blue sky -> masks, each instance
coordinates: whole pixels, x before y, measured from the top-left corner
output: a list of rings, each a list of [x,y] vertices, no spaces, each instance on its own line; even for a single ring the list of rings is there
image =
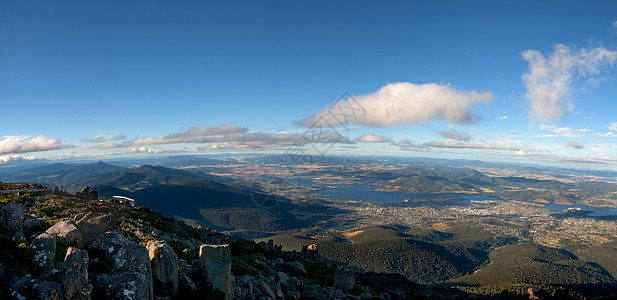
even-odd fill
[[[216,2],[78,2],[74,1],[42,2],[0,1],[0,101],[3,113],[0,119],[0,164],[43,159],[56,160],[80,158],[100,159],[131,156],[189,153],[284,153],[297,148],[310,154],[371,155],[400,155],[528,162],[580,168],[617,169],[617,3],[613,1],[409,1],[393,2],[329,1],[304,3],[276,1]],[[355,107],[359,114],[340,122],[330,111]],[[334,102],[346,92],[353,96],[345,101]],[[315,138],[316,131],[326,134]]]

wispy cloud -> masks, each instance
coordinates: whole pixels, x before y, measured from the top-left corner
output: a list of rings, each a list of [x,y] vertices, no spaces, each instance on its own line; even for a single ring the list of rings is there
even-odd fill
[[[603,156],[590,157],[580,156],[567,156],[541,152],[520,150],[513,153],[491,153],[494,155],[507,156],[524,157],[533,158],[537,158],[549,161],[565,162],[586,163],[600,164],[611,163],[617,163],[617,157]]]
[[[245,127],[240,127],[234,124],[227,124],[219,126],[192,128],[180,132],[158,137],[145,137],[119,143],[107,143],[99,146],[99,148],[137,147],[137,151],[142,147],[154,145],[195,143],[198,144],[215,144],[213,145],[204,145],[197,148],[199,150],[244,149],[254,149],[273,148],[295,146],[301,146],[313,143],[325,143],[354,144],[354,141],[333,131],[319,131],[300,134],[276,133],[268,133],[256,131],[250,131]],[[318,137],[312,136],[319,133]]]
[[[429,147],[423,146],[425,145],[418,144],[414,141],[407,139],[402,139],[404,140],[390,142],[392,143],[390,144],[397,147],[402,151],[427,151]]]
[[[543,137],[559,137],[576,138],[580,137],[585,134],[589,134],[593,132],[593,130],[584,128],[582,129],[573,129],[569,127],[558,127],[553,125],[539,124],[539,129],[552,132],[555,134],[548,136]]]
[[[180,153],[185,152],[184,150],[180,150],[163,148],[150,148],[143,146],[141,147],[135,147],[131,148],[130,153],[133,154],[167,154]]]
[[[448,139],[462,141],[469,141],[471,138],[469,134],[468,133],[460,132],[454,129],[450,129],[452,130],[439,132],[439,134]]]
[[[530,111],[532,118],[549,123],[555,122],[562,118],[566,112],[574,110],[574,104],[568,99],[573,89],[574,81],[578,79],[597,80],[604,69],[612,67],[617,59],[617,52],[609,50],[603,47],[596,47],[573,49],[562,44],[553,45],[553,52],[547,57],[537,50],[527,50],[522,53],[522,57],[529,63],[528,69],[521,78],[526,89],[526,96],[530,101]]]
[[[584,144],[581,143],[577,141],[564,141],[563,144],[568,147],[575,149],[583,149],[585,147]]]
[[[392,141],[392,139],[388,137],[384,136],[379,136],[371,134],[363,134],[363,135],[355,139],[356,142],[367,143],[388,143]]]
[[[415,124],[426,123],[435,118],[442,118],[448,122],[461,123],[470,123],[480,117],[470,112],[469,108],[480,101],[486,103],[494,97],[489,93],[480,93],[474,90],[468,91],[458,91],[452,85],[431,83],[423,84],[417,84],[405,82],[387,84],[373,94],[353,96],[354,103],[350,103],[349,107],[361,109],[367,113],[353,115],[348,118],[341,118],[329,107],[311,116],[297,122],[299,126],[309,127],[320,119],[334,126],[348,121],[358,124],[377,126],[392,126],[400,124]]]
[[[109,141],[115,141],[124,140],[126,139],[126,135],[122,134],[120,134],[115,136],[109,135],[99,135],[95,136],[92,138],[85,138],[80,140],[80,142],[87,143],[101,143]]]
[[[59,139],[47,137],[42,135],[38,136],[21,135],[19,136],[5,136],[0,139],[0,154],[15,154],[31,152],[47,151],[70,147],[70,145],[63,144]]]
[[[469,149],[473,149],[496,150],[500,150],[515,151],[520,150],[516,146],[512,145],[495,144],[491,143],[487,144],[473,143],[466,143],[458,141],[433,141],[422,144],[425,146],[441,148],[446,148]]]
[[[506,115],[498,117],[498,119],[503,120],[507,119],[508,117],[509,116]]]

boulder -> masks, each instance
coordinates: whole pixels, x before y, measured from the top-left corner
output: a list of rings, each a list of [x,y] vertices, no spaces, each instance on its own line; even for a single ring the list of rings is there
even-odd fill
[[[54,267],[55,260],[56,242],[56,237],[47,233],[43,233],[39,235],[32,241],[31,248],[35,250],[34,263],[37,269],[44,272],[51,271]]]
[[[88,213],[80,219],[75,222],[81,233],[83,238],[83,242],[87,242],[95,238],[100,234],[112,231],[113,232],[118,232],[120,231],[115,218],[111,215],[98,215],[98,216],[93,213]]]
[[[334,287],[341,290],[346,292],[354,287],[355,283],[355,276],[353,271],[348,269],[341,266],[336,266],[334,270]]]
[[[40,230],[41,228],[46,222],[44,219],[34,218],[28,218],[30,219],[26,219],[23,223],[23,230],[26,232],[35,232]]]
[[[78,198],[85,200],[98,200],[98,192],[95,190],[90,190],[89,186],[85,186],[80,192],[76,192],[75,195]]]
[[[67,269],[65,273],[61,278],[62,286],[64,290],[64,295],[65,299],[78,300],[84,300],[91,299],[92,287],[86,276],[83,275],[80,271],[72,269]]]
[[[27,294],[27,290],[33,285],[34,281],[32,278],[32,276],[28,274],[22,277],[12,284],[9,289],[10,293],[11,296],[15,299],[23,300],[28,298],[23,294]]]
[[[193,292],[197,290],[197,288],[193,280],[185,273],[180,273],[178,277],[179,281],[179,288],[188,291]]]
[[[11,240],[14,242],[22,242],[26,241],[26,237],[24,233],[17,231],[13,236]]]
[[[64,261],[64,267],[67,269],[75,270],[79,272],[83,275],[86,280],[88,279],[88,271],[89,257],[87,252],[74,247],[69,247],[67,250]]]
[[[6,225],[10,228],[16,230],[21,230],[24,218],[25,211],[25,207],[21,203],[15,202],[11,202],[5,206],[4,211],[3,219]]]
[[[45,281],[36,285],[37,300],[63,300],[63,293],[62,286],[60,283],[49,281]],[[70,299],[72,298],[67,298]]]
[[[313,260],[317,261],[321,259],[321,255],[319,253],[317,249],[317,245],[316,244],[313,244],[309,245],[304,245],[302,248],[301,252],[301,256],[309,260]]]
[[[289,277],[286,273],[279,271],[280,272],[276,272],[276,276],[279,281],[282,282],[286,283],[289,279]]]
[[[121,272],[113,275],[103,274],[97,276],[95,293],[101,298],[111,300],[142,299],[153,299],[152,293],[148,281],[147,275],[139,272]]]
[[[298,261],[294,261],[290,263],[289,262],[290,267],[294,269],[298,270],[304,273],[306,273],[306,271],[304,265]]]
[[[119,279],[137,277],[129,274],[137,273],[143,276],[143,281],[140,277],[136,283],[140,286],[132,288],[135,292],[145,290],[147,297],[142,299],[153,299],[152,273],[148,251],[144,246],[129,240],[122,234],[113,232],[109,232],[100,235],[88,243],[87,248],[91,261],[96,261],[91,270],[96,273],[103,273],[109,276],[113,277],[120,273],[124,274]],[[113,287],[127,286],[130,283],[124,282],[116,282]],[[114,295],[115,290],[110,293]],[[107,285],[102,285],[101,288]],[[98,284],[98,278],[96,278]]]
[[[272,289],[267,283],[262,280],[258,280],[260,281],[257,281],[257,288],[261,291],[262,295],[264,295],[269,297],[272,299],[273,299],[277,296],[276,295]]]
[[[208,244],[200,246],[199,259],[199,264],[203,277],[207,279],[212,284],[214,288],[223,291],[226,295],[226,299],[231,299],[233,295],[231,288],[231,258],[229,244],[221,245],[206,245]]]
[[[173,296],[177,294],[178,290],[178,272],[179,274],[178,258],[176,254],[170,246],[164,241],[150,241],[147,245],[152,271],[154,293],[160,296]]]
[[[82,244],[82,238],[81,234],[77,228],[69,221],[60,221],[51,227],[46,230],[47,233],[52,234],[66,242],[66,244],[76,246]]]

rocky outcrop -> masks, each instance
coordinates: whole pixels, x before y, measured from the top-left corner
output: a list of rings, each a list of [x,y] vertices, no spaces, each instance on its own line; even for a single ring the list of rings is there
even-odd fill
[[[75,195],[77,197],[84,200],[98,200],[98,191],[94,190],[90,190],[89,186],[85,186],[80,192],[76,192]]]
[[[121,231],[117,225],[116,218],[111,215],[96,215],[93,213],[88,213],[75,222],[82,235],[84,243],[91,240],[101,234],[110,231],[117,232]]]
[[[64,262],[65,273],[61,278],[62,285],[64,289],[65,299],[72,299],[77,300],[86,299],[90,299],[92,291],[92,286],[88,280],[88,271],[89,257],[87,252],[74,247],[68,247]]]
[[[135,272],[122,272],[113,275],[103,274],[97,276],[96,282],[96,286],[98,294],[102,299],[115,300],[138,299],[153,299],[152,292],[148,287],[149,281],[146,274]]]
[[[231,299],[233,295],[231,289],[231,258],[230,249],[228,244],[222,245],[206,245],[208,244],[200,246],[199,257],[199,265],[203,276],[212,284],[214,288],[222,291],[226,293],[226,299]]]
[[[353,271],[348,269],[341,266],[335,266],[334,271],[334,287],[342,290],[346,292],[354,287],[355,283],[355,276]]]
[[[179,289],[184,289],[184,290],[189,292],[193,292],[197,290],[197,287],[192,279],[185,273],[179,273],[178,280],[179,278]]]
[[[83,300],[90,299],[92,291],[92,286],[87,279],[82,273],[77,270],[67,269],[61,278],[62,287],[64,292],[64,299]]]
[[[64,261],[64,267],[67,269],[75,270],[81,273],[86,280],[88,277],[88,271],[89,257],[87,252],[74,247],[69,247],[67,250]]]
[[[24,220],[25,208],[21,203],[15,202],[11,202],[5,206],[4,210],[4,214],[2,218],[7,226],[12,229],[17,230],[22,230],[22,225]]]
[[[172,296],[177,294],[178,290],[178,275],[179,271],[178,262],[178,257],[170,246],[164,241],[150,241],[147,245],[152,271],[153,287],[155,294],[162,296]]]
[[[34,260],[34,264],[37,269],[42,272],[46,272],[51,271],[54,267],[55,260],[56,242],[56,236],[46,233],[42,233],[35,238],[32,242],[31,248],[35,250]]]
[[[37,300],[60,300],[64,299],[63,294],[62,285],[59,283],[51,281],[44,281],[36,285]],[[70,299],[72,298],[67,298]]]
[[[66,244],[75,246],[82,244],[82,238],[81,234],[75,225],[74,225],[69,221],[60,221],[51,227],[46,230],[46,233],[54,235],[58,238],[63,240]]]
[[[34,283],[32,276],[28,274],[20,278],[11,285],[9,289],[10,295],[15,299],[26,299],[28,298],[24,295],[27,295],[28,290]]]
[[[123,235],[119,233],[109,232],[101,235],[89,242],[87,246],[88,252],[91,258],[91,268],[103,278],[96,278],[96,285],[98,292],[108,294],[114,299],[117,289],[126,288],[136,295],[146,295],[144,298],[139,297],[134,299],[153,299],[152,273],[148,251],[145,247],[129,240]],[[125,279],[130,281],[122,281]]]
[[[321,255],[319,253],[317,249],[317,245],[316,244],[313,244],[309,245],[305,245],[302,247],[301,254],[302,257],[309,260],[313,260],[317,261],[321,259]]]

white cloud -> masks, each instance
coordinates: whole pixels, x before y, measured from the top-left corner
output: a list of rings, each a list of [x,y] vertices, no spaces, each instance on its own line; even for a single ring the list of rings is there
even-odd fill
[[[468,133],[460,132],[454,129],[452,129],[449,131],[439,132],[439,134],[448,139],[462,141],[469,141],[471,138],[469,134]]]
[[[353,144],[356,142],[332,130],[328,130],[328,128],[316,128],[316,130],[308,130],[301,134],[297,133],[292,134],[286,133],[268,133],[256,131],[248,131],[248,128],[240,127],[234,124],[221,125],[221,126],[193,128],[180,132],[158,137],[145,137],[119,143],[108,143],[98,146],[99,149],[107,148],[132,147],[138,151],[143,147],[152,145],[194,143],[203,144],[218,144],[216,145],[205,145],[198,148],[198,150],[243,149],[252,149],[273,148],[295,146],[301,146],[309,144]]]
[[[577,138],[587,133],[592,133],[593,131],[594,130],[584,128],[582,129],[573,129],[569,127],[558,127],[553,125],[541,124],[540,123],[539,128],[539,129],[553,132],[554,134],[555,135],[547,136],[543,136],[546,137],[557,137],[559,136],[571,138]]]
[[[564,141],[564,145],[566,145],[568,147],[575,149],[583,149],[585,147],[584,144],[581,143],[577,141]]]
[[[333,126],[344,124],[348,122],[376,126],[391,126],[401,124],[413,124],[426,123],[435,118],[442,118],[449,122],[462,123],[470,123],[479,117],[469,111],[469,108],[480,101],[486,103],[492,99],[491,93],[479,93],[475,90],[467,91],[459,91],[450,85],[430,83],[424,84],[417,84],[406,82],[388,84],[372,94],[355,96],[344,101],[340,101],[313,115],[297,122],[299,126],[310,127],[316,122],[322,120]]]
[[[363,134],[363,135],[359,137],[354,141],[365,143],[387,143],[392,141],[392,139],[388,137],[384,136],[379,136],[371,134]]]
[[[81,142],[88,143],[100,143],[115,140],[124,140],[126,139],[126,135],[122,134],[120,134],[115,136],[107,135],[99,135],[95,136],[92,138],[85,138],[80,140]]]
[[[590,157],[580,156],[567,156],[531,151],[527,151],[521,150],[515,152],[512,154],[494,153],[494,155],[500,155],[521,157],[538,158],[550,161],[564,162],[587,163],[596,164],[617,163],[617,157],[603,156]]]
[[[617,131],[617,122],[613,122],[609,124],[607,125],[609,126],[607,126],[609,130],[613,131]]]
[[[508,118],[508,117],[509,116],[506,115],[498,117],[498,119],[504,120]]]
[[[614,21],[612,24],[612,28],[611,28],[616,34],[617,32],[617,21]]]
[[[458,141],[432,141],[423,144],[423,145],[432,147],[445,148],[453,148],[474,149],[497,150],[502,150],[515,151],[520,150],[515,146],[511,145],[493,144],[466,143]]]
[[[9,155],[3,155],[5,156],[0,156],[0,164],[14,163],[17,162],[24,162],[31,161],[44,160],[43,158],[35,156],[29,156]]]
[[[130,153],[133,154],[161,154],[180,153],[185,151],[179,150],[175,150],[164,148],[150,148],[142,146],[143,147],[135,147],[131,148]]]
[[[413,141],[408,139],[404,139],[396,142],[394,141],[390,144],[397,147],[399,147],[400,150],[405,151],[427,151],[428,149],[429,148],[423,145],[420,145]]]
[[[612,67],[617,59],[617,52],[608,50],[604,47],[573,49],[562,44],[558,44],[553,47],[553,52],[547,57],[537,50],[527,50],[522,53],[522,57],[529,63],[528,70],[523,74],[522,79],[526,89],[526,96],[530,101],[530,110],[532,118],[546,122],[555,122],[562,118],[565,113],[574,109],[574,104],[568,99],[573,88],[574,81],[578,79],[590,79],[601,74],[602,70],[607,67]]]
[[[613,133],[615,132],[610,131],[609,132],[601,134],[598,134],[599,136],[604,137],[617,137],[617,134]]]
[[[42,136],[27,136],[24,135],[20,136],[5,136],[0,139],[0,154],[14,154],[32,152],[55,150],[58,149],[68,147],[68,145],[63,145],[59,139]]]

